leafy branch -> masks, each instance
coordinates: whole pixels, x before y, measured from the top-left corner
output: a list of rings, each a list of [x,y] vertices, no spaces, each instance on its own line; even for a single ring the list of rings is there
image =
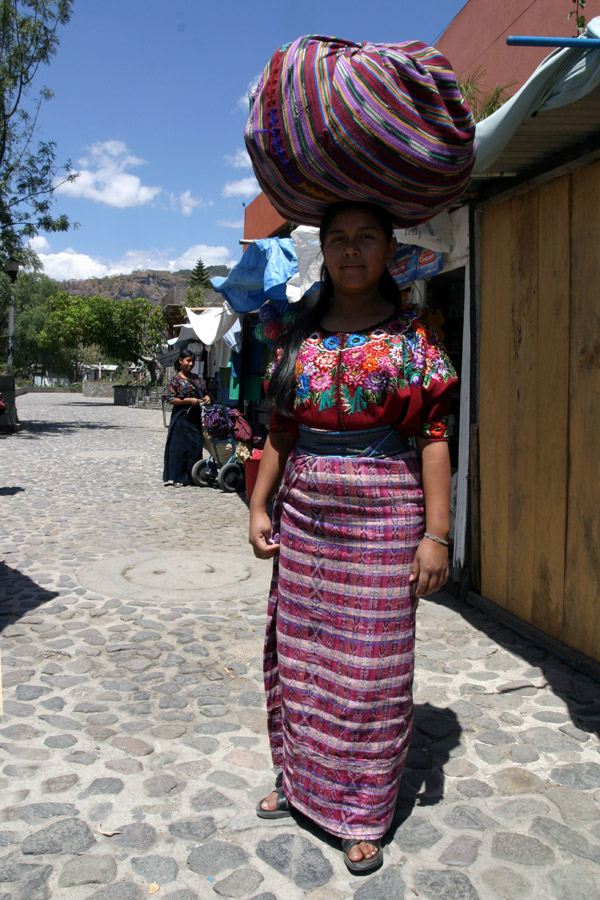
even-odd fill
[[[54,141],[44,141],[34,144],[41,105],[54,95],[50,89],[42,87],[36,96],[32,97],[33,83],[42,65],[50,63],[58,48],[58,29],[69,21],[74,0],[0,0],[0,258],[14,256],[25,263],[26,240],[42,231],[53,232],[66,230],[71,226],[66,216],[50,214],[54,191],[61,182],[60,171],[64,172],[63,181],[73,180],[68,161],[64,166],[57,166]]]
[[[586,8],[586,0],[570,0],[575,5],[575,9],[570,11],[567,16],[567,20],[570,21],[574,16],[577,32],[577,36],[584,32],[586,25],[586,20],[581,11]]]
[[[511,97],[510,88],[517,82],[511,82],[503,86],[496,85],[493,89],[488,89],[483,86],[483,80],[486,74],[486,70],[478,65],[466,78],[458,83],[459,88],[463,96],[468,103],[473,113],[476,122],[482,121],[502,106]]]

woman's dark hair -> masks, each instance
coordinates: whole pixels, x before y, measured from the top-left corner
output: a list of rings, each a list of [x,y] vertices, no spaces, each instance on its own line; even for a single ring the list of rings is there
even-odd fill
[[[194,352],[186,349],[181,349],[177,358],[174,364],[174,367],[177,372],[179,372],[181,368],[181,360],[191,357],[195,359],[196,355]]]
[[[267,395],[273,409],[284,414],[291,412],[297,354],[304,339],[314,331],[333,297],[334,286],[330,275],[323,262],[321,269],[320,290],[316,303],[312,304],[306,302],[306,295],[298,304],[298,314],[280,346],[282,350],[281,355],[273,370],[267,391]],[[393,236],[393,222],[391,216],[380,206],[366,202],[350,201],[329,204],[321,221],[319,232],[320,245],[322,249],[334,219],[338,214],[347,210],[359,208],[369,212],[375,217],[385,233],[386,240],[390,241]],[[386,266],[381,276],[379,284],[379,292],[383,299],[398,307],[401,298],[399,289]]]

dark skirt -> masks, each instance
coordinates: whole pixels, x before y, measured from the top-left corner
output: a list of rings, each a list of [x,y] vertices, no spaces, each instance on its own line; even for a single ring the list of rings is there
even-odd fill
[[[192,406],[172,410],[164,456],[163,482],[171,481],[191,484],[191,470],[196,461],[202,458],[203,448],[202,423],[202,416],[201,411],[198,407]]]

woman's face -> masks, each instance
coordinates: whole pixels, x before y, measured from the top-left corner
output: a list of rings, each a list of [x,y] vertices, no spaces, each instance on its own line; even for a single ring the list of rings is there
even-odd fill
[[[388,241],[383,228],[373,213],[360,207],[340,211],[333,219],[324,240],[322,249],[324,261],[331,277],[335,288],[354,293],[368,290],[377,285],[388,261],[393,258],[396,247],[395,237]]]
[[[195,363],[195,355],[190,355],[180,359],[180,371],[183,375],[188,376],[191,372]]]

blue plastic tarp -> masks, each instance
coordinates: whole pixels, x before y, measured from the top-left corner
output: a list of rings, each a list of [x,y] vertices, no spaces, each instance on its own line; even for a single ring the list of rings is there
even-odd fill
[[[226,277],[216,277],[210,280],[216,292],[221,293],[237,313],[246,313],[256,311],[267,299],[286,300],[286,282],[298,272],[296,253],[291,238],[269,238],[257,240],[247,248],[240,261]]]

